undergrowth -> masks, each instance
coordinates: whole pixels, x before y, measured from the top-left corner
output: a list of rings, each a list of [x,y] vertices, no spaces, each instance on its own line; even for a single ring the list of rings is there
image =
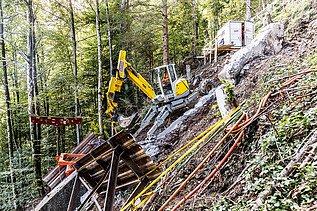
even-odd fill
[[[238,196],[231,198],[230,194],[220,197],[213,206],[212,210],[248,210],[255,209],[256,200],[267,190],[271,190],[269,195],[264,200],[259,209],[262,210],[293,210],[306,209],[316,205],[317,197],[317,157],[315,153],[312,159],[304,165],[299,164],[294,167],[288,176],[281,176],[281,172],[316,129],[317,121],[317,97],[316,93],[317,81],[317,73],[310,73],[302,78],[296,83],[287,88],[286,94],[277,96],[273,103],[274,105],[259,121],[259,129],[256,136],[254,136],[253,145],[249,149],[255,148],[257,142],[259,146],[252,158],[246,161],[249,165],[244,174],[240,183],[242,189]],[[274,90],[283,82],[288,79],[277,80],[298,72],[296,67],[288,66],[268,73],[262,78],[261,93],[256,94],[246,105],[245,107],[255,102],[259,102],[260,98],[269,91]],[[313,66],[317,64],[317,53],[306,60],[305,65]],[[278,83],[269,83],[273,81],[278,81]]]

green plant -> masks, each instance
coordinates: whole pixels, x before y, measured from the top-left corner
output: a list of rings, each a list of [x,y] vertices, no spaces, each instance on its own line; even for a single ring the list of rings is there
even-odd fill
[[[225,94],[227,95],[227,99],[230,104],[234,104],[235,103],[235,99],[234,86],[230,81],[224,80],[222,82],[225,86]]]

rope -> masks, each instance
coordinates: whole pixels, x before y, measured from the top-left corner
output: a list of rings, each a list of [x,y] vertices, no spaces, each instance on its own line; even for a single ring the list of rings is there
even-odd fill
[[[209,143],[213,140],[213,139],[219,132],[224,130],[226,126],[232,123],[237,117],[241,116],[242,112],[239,111],[232,115],[232,116],[225,124],[212,134],[204,144],[198,148],[183,162],[178,165],[171,175],[167,178],[159,185],[156,188],[154,192],[158,192],[161,186],[162,186],[170,180],[171,180],[170,182],[172,182],[172,179],[177,175],[177,172],[179,172],[196,154]],[[135,210],[141,206],[136,206],[134,210]],[[149,198],[145,199],[147,200],[151,199]]]
[[[169,198],[161,207],[158,211],[162,211],[174,198],[185,186],[189,181],[203,166],[215,152],[217,149],[226,139],[232,132],[236,127],[246,116],[246,114],[243,114],[239,119],[238,121],[230,130],[216,145],[212,150],[196,168],[186,179],[177,189]]]

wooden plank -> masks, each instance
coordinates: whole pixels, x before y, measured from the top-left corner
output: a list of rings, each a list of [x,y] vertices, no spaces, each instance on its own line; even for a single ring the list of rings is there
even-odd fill
[[[120,159],[120,154],[119,154],[115,151],[117,150],[113,151],[112,156],[110,171],[107,188],[107,191],[104,206],[104,211],[112,211],[113,209],[113,204],[115,193],[116,186],[117,180],[119,163]]]
[[[49,187],[53,188],[56,187],[49,184],[55,184],[56,186],[56,179],[58,176],[60,180],[65,178],[63,176],[59,177],[61,173],[65,171],[66,167],[63,166],[63,167],[56,166],[56,167],[49,171],[47,175],[44,176],[43,181],[46,183],[48,183]],[[88,146],[87,148],[88,143],[97,138],[93,133],[88,133],[81,143],[71,150],[70,152],[76,154],[82,153],[84,154],[91,150],[94,147],[92,146]],[[53,182],[54,180],[55,182]]]
[[[143,178],[145,174],[151,170],[156,167],[153,161],[145,152],[141,146],[137,144],[131,135],[123,131],[112,137],[104,143],[99,146],[86,155],[86,156],[73,165],[79,173],[82,173],[83,177],[88,183],[91,187],[95,187],[96,184],[92,181],[99,181],[105,173],[105,166],[110,164],[112,156],[110,155],[115,151],[119,154],[121,154],[120,159],[118,166],[117,183],[116,189],[125,187],[139,182],[139,178]],[[108,187],[109,179],[103,181],[103,183],[97,192],[100,194],[105,193]],[[149,175],[145,176],[150,179],[154,179],[161,173],[161,169],[157,169]]]
[[[149,180],[148,178],[144,177],[137,186],[134,190],[133,192],[126,201],[124,205],[123,204],[122,208],[126,206],[126,204],[127,204],[139,194],[146,186],[148,184]]]
[[[120,153],[122,153],[121,155],[121,159],[131,168],[138,177],[141,177],[145,172],[137,165],[136,164],[127,154],[122,146],[118,145],[118,142],[124,140],[128,140],[133,139],[131,135],[126,133],[123,131],[121,131],[121,132],[112,138],[111,137],[108,141],[108,143]],[[116,141],[117,140],[119,141]],[[131,148],[130,149],[131,151]]]

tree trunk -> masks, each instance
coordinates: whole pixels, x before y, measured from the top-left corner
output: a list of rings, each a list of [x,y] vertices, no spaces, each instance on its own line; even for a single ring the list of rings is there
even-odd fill
[[[56,151],[57,155],[60,155],[62,153],[61,148],[61,127],[56,127],[56,137],[57,135],[56,144]]]
[[[65,126],[61,126],[61,128],[60,133],[61,131],[60,138],[60,150],[61,152],[65,152],[66,147],[65,138]]]
[[[36,45],[35,26],[35,18],[33,18],[32,21],[32,47],[33,55],[32,74],[34,85],[34,90],[33,88],[34,94],[34,111],[35,115],[40,116],[40,110],[39,103],[37,97],[39,94],[38,88],[38,84],[37,65],[37,58]],[[36,140],[38,140],[38,144],[40,145],[41,135],[41,125],[39,124],[35,124],[36,128]],[[40,146],[38,146],[39,148],[40,151]]]
[[[75,90],[74,95],[75,93],[75,116],[78,116],[79,114],[80,109],[79,106],[78,89],[78,85],[77,62],[77,46],[75,30],[74,19],[73,8],[72,4],[72,0],[69,0],[69,7],[70,23],[71,33],[71,37],[73,44],[73,66],[74,82]],[[76,143],[79,144],[81,137],[81,126],[78,124],[75,125],[76,129]]]
[[[167,8],[167,0],[162,0],[162,37],[163,43],[162,41],[163,53],[163,64],[165,65],[169,64],[169,56],[168,35],[168,25]]]
[[[127,7],[125,6],[129,4],[129,0],[122,0],[121,6],[121,10],[123,10]]]
[[[12,160],[14,156],[13,153],[13,140],[11,120],[10,100],[10,96],[8,83],[7,74],[7,70],[6,55],[4,37],[3,14],[2,7],[2,0],[0,0],[0,27],[1,45],[2,59],[1,57],[3,68],[3,81],[5,98],[6,110],[6,116],[7,136],[8,147],[9,161],[10,177],[11,181],[12,195],[13,200],[12,200],[14,208],[16,209],[17,208],[16,201],[16,193],[14,181],[14,174],[13,170],[14,168]]]
[[[100,135],[103,136],[103,120],[102,116],[103,112],[102,105],[102,89],[103,85],[102,72],[102,47],[101,43],[100,24],[100,19],[99,4],[99,0],[96,0],[96,26],[98,49],[98,113],[99,131]]]
[[[112,47],[111,32],[111,28],[110,23],[108,2],[109,1],[105,0],[106,6],[106,12],[107,26],[108,24],[107,30],[108,36],[109,52],[109,57],[110,71],[114,70],[113,69],[112,58]]]
[[[34,51],[33,47],[36,45],[32,43],[36,40],[33,39],[34,33],[33,34],[34,26],[34,17],[32,5],[33,5],[32,0],[26,1],[27,5],[27,16],[29,24],[29,29],[27,41],[27,72],[28,106],[29,119],[30,131],[30,139],[32,143],[33,153],[33,162],[36,184],[37,188],[40,195],[44,195],[44,190],[42,181],[41,168],[41,161],[40,142],[36,138],[36,127],[31,121],[31,115],[34,115],[35,111],[33,102],[34,96],[34,75],[33,77],[34,69]]]
[[[197,53],[196,49],[197,47],[198,31],[198,26],[196,14],[197,13],[196,0],[192,0],[192,27],[193,25],[192,32],[192,56],[195,57]]]
[[[249,20],[247,21],[251,20],[251,0],[246,0],[246,20]]]
[[[22,140],[21,133],[20,125],[19,121],[15,120],[14,122],[14,119],[19,119],[18,115],[20,114],[20,110],[19,106],[17,106],[16,106],[12,114],[12,115],[17,118],[13,118],[11,122],[13,130],[13,137],[16,143],[16,147],[19,149],[20,149]],[[20,98],[18,77],[17,70],[17,65],[16,67],[17,59],[17,53],[15,48],[12,52],[12,57],[14,62],[13,67],[13,72],[12,76],[13,86],[15,90],[15,92],[13,96],[15,96],[14,98],[15,103],[18,105],[20,104]]]

